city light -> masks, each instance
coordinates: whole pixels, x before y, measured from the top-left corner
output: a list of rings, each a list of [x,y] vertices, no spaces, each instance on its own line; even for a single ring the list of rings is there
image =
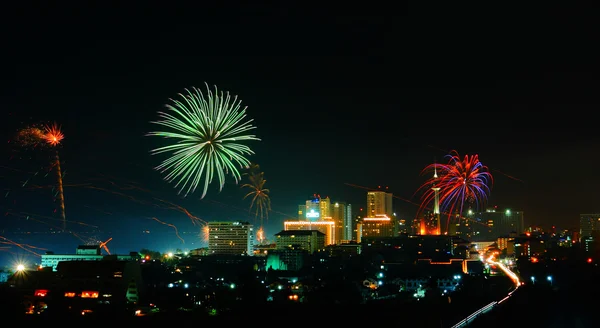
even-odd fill
[[[18,264],[16,268],[17,271],[20,272],[24,271],[25,270],[25,266],[22,264]]]
[[[494,257],[490,256],[487,260],[488,263],[496,266],[500,268],[506,275],[512,279],[516,286],[518,288],[521,284],[519,277],[513,272],[510,270],[503,264],[499,262],[494,261]]]

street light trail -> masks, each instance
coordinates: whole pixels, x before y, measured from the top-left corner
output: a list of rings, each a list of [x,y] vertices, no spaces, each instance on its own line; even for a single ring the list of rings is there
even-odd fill
[[[513,272],[509,269],[503,264],[499,262],[494,261],[494,257],[492,254],[486,261],[490,264],[494,265],[500,268],[506,275],[512,279],[516,286],[517,289],[521,284],[519,277]]]

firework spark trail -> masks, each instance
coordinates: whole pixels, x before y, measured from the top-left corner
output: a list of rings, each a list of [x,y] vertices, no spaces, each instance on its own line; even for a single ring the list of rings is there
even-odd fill
[[[87,184],[96,184],[93,182],[99,182],[97,181],[108,183],[108,184],[121,190],[137,190],[146,193],[151,194],[152,192],[151,190],[141,187],[137,182],[133,181],[126,180],[125,183],[120,183],[114,182],[120,179],[108,175],[102,174],[98,174],[101,178],[90,178],[86,180],[91,182]]]
[[[62,230],[65,231],[66,229],[66,214],[64,194],[63,183],[63,173],[61,167],[60,159],[58,150],[55,150],[55,165],[57,173],[58,185],[58,200],[61,212],[61,217],[63,221]],[[64,135],[57,124],[45,126],[44,137],[48,145],[55,147],[59,145],[64,138]]]
[[[45,141],[45,133],[44,129],[37,126],[32,126],[24,128],[18,131],[16,140],[19,145],[26,147],[30,147],[35,148],[46,142]]]
[[[65,204],[63,184],[63,178],[58,151],[56,151],[55,157],[57,174],[58,184],[58,200],[61,212],[61,217],[63,222],[62,226],[62,230],[65,231],[66,229],[66,215]]]
[[[496,169],[491,169],[491,171],[499,173],[513,180],[524,183],[526,182],[522,180],[513,176]]]
[[[42,171],[46,171],[46,173],[42,176],[47,177],[53,168],[54,166],[54,161],[51,166],[48,168],[42,168],[35,172],[26,171],[13,168],[5,166],[0,166],[0,168],[11,171],[25,174],[30,176],[25,180],[26,181],[21,182],[21,188],[26,189],[28,189],[24,187],[30,185],[33,185],[29,182],[39,175]],[[5,191],[7,191],[7,195],[13,189],[9,188],[4,188]]]
[[[168,111],[159,113],[159,120],[150,122],[168,130],[151,132],[146,136],[157,136],[175,141],[171,144],[151,150],[151,154],[169,153],[170,157],[166,158],[155,169],[165,174],[164,179],[170,183],[175,182],[175,188],[186,196],[196,190],[199,185],[203,183],[202,199],[206,195],[208,188],[216,175],[219,182],[219,190],[223,190],[226,175],[232,175],[237,184],[242,178],[237,166],[242,168],[250,166],[250,161],[245,157],[255,153],[243,141],[260,141],[257,137],[248,133],[255,128],[252,124],[252,120],[246,120],[246,107],[242,108],[241,102],[236,95],[232,98],[229,93],[219,92],[215,86],[214,93],[206,83],[207,91],[205,96],[199,89],[185,90],[186,94],[179,94],[181,100],[171,99],[172,104],[165,105]]]
[[[19,218],[23,218],[27,220],[29,220],[49,226],[58,230],[62,229],[61,228],[60,226],[54,225],[50,223],[36,218],[29,215],[19,214],[10,212],[6,212],[4,216],[11,216]],[[86,243],[86,239],[82,237],[78,234],[72,231],[66,231],[64,232],[72,235],[76,238],[82,242]],[[73,221],[73,223],[75,223],[83,225],[98,228],[95,226],[89,225],[81,222]],[[57,219],[49,217],[45,217],[46,219],[57,220]]]
[[[66,231],[66,217],[63,184],[63,173],[61,169],[59,153],[56,147],[60,145],[61,141],[64,139],[64,135],[60,128],[56,123],[51,125],[46,125],[41,128],[39,127],[30,127],[20,130],[17,135],[17,140],[22,146],[29,147],[35,147],[44,145],[55,148],[54,167],[56,166],[58,183],[57,201],[59,202],[60,214],[63,221],[62,230]],[[26,181],[23,186],[28,182]]]
[[[255,209],[255,220],[260,217],[260,226],[263,227],[263,219],[268,220],[268,214],[271,209],[270,190],[265,187],[266,180],[264,178],[264,172],[260,172],[260,166],[253,162],[245,175],[248,176],[248,183],[243,184],[241,188],[247,188],[251,190],[245,195],[243,199],[251,197],[250,210]]]
[[[101,210],[97,208],[92,207],[88,205],[83,205],[83,207],[88,208],[90,209],[106,215],[113,215],[113,213]]]
[[[180,239],[182,243],[185,243],[185,241],[179,234],[178,229],[175,225],[168,223],[162,221],[154,217],[150,219],[153,220],[157,222],[170,227],[173,228],[178,239]]]
[[[207,202],[216,204],[224,208],[228,208],[236,210],[240,212],[246,213],[249,217],[253,217],[253,212],[251,209],[238,207],[228,204],[214,200],[201,199],[202,202]],[[285,213],[277,210],[271,209],[270,212],[281,215],[287,218],[297,216],[297,214],[295,214]]]
[[[149,201],[140,199],[131,195],[101,187],[99,187],[91,185],[81,185],[79,186],[84,188],[91,189],[92,189],[105,192],[122,197],[134,202],[144,205],[146,205],[160,208],[169,209],[168,207],[164,206],[159,206],[158,204],[150,202]],[[69,186],[70,188],[70,185],[66,185]]]
[[[194,225],[198,224],[199,223],[204,225],[208,224],[208,222],[195,216],[192,214],[185,208],[181,206],[165,200],[157,198],[154,198],[157,200],[166,204],[170,205],[169,209],[180,211],[188,216]]]
[[[8,211],[7,214],[14,216],[22,218],[30,219],[33,217],[41,218],[49,220],[63,220],[61,219],[57,219],[53,217],[49,216],[42,215],[26,212],[21,212],[17,213]],[[86,223],[80,221],[76,221],[68,220],[67,222],[83,226],[95,228],[99,228],[98,226]]]
[[[6,166],[4,166],[0,165],[0,168],[8,170],[15,172],[23,173],[28,174],[37,174],[37,172],[31,172],[18,169]]]
[[[141,199],[125,193],[109,189],[88,184],[79,184],[75,185],[65,185],[71,188],[71,186],[80,187],[101,191],[125,198],[131,201],[141,204],[151,206],[157,208],[168,210],[174,210],[186,214],[191,221],[195,225],[199,223],[203,225],[208,223],[204,220],[199,218],[191,213],[190,211],[183,207],[172,202],[163,199],[157,198],[152,198],[156,201],[159,201],[161,204],[156,203]],[[145,190],[145,189],[134,186],[129,189],[134,189]],[[116,187],[123,189],[122,187],[115,183],[111,183]]]
[[[5,244],[15,246],[22,249],[23,250],[40,257],[42,255],[34,251],[35,250],[47,251],[47,249],[42,248],[33,246],[26,244],[21,244],[13,241],[3,236],[0,236],[0,244]]]

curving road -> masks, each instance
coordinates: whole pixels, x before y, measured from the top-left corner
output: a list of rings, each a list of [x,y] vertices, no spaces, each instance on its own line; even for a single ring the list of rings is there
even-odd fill
[[[496,266],[502,270],[506,276],[507,276],[515,283],[515,288],[508,293],[506,297],[498,301],[492,302],[489,304],[476,311],[470,315],[453,326],[451,328],[460,328],[465,327],[470,324],[482,315],[491,311],[498,305],[509,299],[514,292],[523,284],[520,280],[518,276],[502,263],[494,260],[494,256],[491,256],[484,261],[487,263]]]

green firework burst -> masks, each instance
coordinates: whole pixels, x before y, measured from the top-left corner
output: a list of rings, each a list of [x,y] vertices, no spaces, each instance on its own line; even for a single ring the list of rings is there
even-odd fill
[[[251,124],[253,119],[246,119],[246,107],[241,107],[241,101],[235,96],[220,92],[215,85],[214,93],[206,84],[207,90],[205,95],[197,88],[185,89],[185,94],[179,94],[181,100],[171,99],[172,103],[166,105],[167,111],[159,112],[159,120],[151,122],[169,130],[163,131],[149,132],[147,136],[157,136],[169,139],[173,142],[169,145],[151,150],[152,155],[167,153],[171,156],[164,160],[155,169],[165,174],[164,179],[170,183],[175,182],[175,188],[179,188],[179,193],[189,194],[194,192],[200,184],[204,184],[201,198],[205,197],[208,187],[217,175],[221,191],[224,186],[226,176],[231,174],[235,180],[236,184],[242,179],[238,168],[249,167],[250,161],[245,157],[255,153],[243,142],[253,140],[261,140],[254,135],[248,133],[256,127]]]

